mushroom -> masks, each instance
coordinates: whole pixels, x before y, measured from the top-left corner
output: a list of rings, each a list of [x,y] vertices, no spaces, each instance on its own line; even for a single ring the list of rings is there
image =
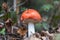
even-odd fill
[[[41,19],[41,15],[39,14],[40,13],[33,9],[27,9],[27,10],[23,12],[20,19],[22,22],[23,23],[28,25],[28,36],[29,38],[32,34],[33,33],[34,35],[35,31],[34,24],[40,21]]]

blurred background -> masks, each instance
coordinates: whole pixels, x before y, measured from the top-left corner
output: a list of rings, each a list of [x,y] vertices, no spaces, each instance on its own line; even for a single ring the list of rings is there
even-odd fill
[[[46,28],[46,30],[50,31],[48,29],[48,27],[51,27],[53,29],[57,28],[57,27],[60,27],[59,25],[60,25],[60,0],[0,0],[0,22],[2,20],[2,17],[1,16],[3,16],[4,13],[4,10],[2,9],[2,5],[5,1],[8,5],[9,10],[12,14],[11,16],[12,16],[12,18],[14,17],[14,19],[13,19],[14,21],[13,21],[14,27],[17,22],[19,27],[22,23],[19,19],[21,15],[26,9],[30,9],[31,8],[31,9],[34,9],[37,10],[40,14],[42,18],[42,22],[39,22],[39,23],[35,24],[35,29],[37,29],[35,30],[36,32],[40,32],[42,30],[39,28],[43,26]],[[13,16],[13,15],[15,15]],[[8,16],[7,16],[8,17]],[[20,23],[19,23],[20,22]]]

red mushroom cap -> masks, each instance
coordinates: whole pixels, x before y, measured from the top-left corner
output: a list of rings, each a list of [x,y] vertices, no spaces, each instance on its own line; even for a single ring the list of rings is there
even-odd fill
[[[33,20],[34,21],[38,21],[38,23],[41,19],[41,15],[39,14],[40,13],[33,9],[28,9],[22,13],[21,17],[21,21],[25,21],[25,22],[29,20],[32,21]]]

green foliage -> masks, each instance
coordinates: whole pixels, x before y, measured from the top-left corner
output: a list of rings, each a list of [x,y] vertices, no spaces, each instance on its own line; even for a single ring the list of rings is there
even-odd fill
[[[5,29],[4,27],[1,31],[0,29],[0,34],[6,35],[5,34]]]
[[[21,9],[21,13],[22,12],[26,10],[28,8],[24,7],[21,7],[20,11]]]
[[[12,19],[13,24],[17,22],[17,17],[16,12],[12,11],[11,11],[7,13],[6,13],[1,17],[0,18],[4,20],[5,21],[10,18]]]
[[[60,18],[59,14],[58,16],[54,16],[54,20],[57,20],[55,19],[59,20]]]
[[[31,0],[31,3],[29,3],[29,6],[32,8],[39,10],[42,5],[47,3],[47,1],[45,0]]]
[[[35,29],[37,32],[41,32],[43,29],[48,30],[49,30],[49,26],[47,22],[41,22],[43,23],[38,23],[35,25]]]
[[[16,12],[12,12],[14,11],[10,12],[11,13],[11,17],[13,22],[13,24],[17,22],[17,17]]]
[[[35,31],[37,32],[41,32],[42,28],[42,24],[41,23],[37,23],[36,25],[35,23]]]
[[[56,27],[57,26],[59,21],[60,21],[60,15],[56,16],[53,17],[53,21],[52,24],[53,22],[53,27]]]
[[[49,4],[45,4],[47,5],[43,5],[41,8],[41,11],[49,12],[52,8],[53,10],[53,5]]]

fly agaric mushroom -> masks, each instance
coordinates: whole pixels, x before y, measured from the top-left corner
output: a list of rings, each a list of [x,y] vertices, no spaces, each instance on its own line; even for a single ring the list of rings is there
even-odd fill
[[[41,20],[41,16],[40,16],[39,12],[35,11],[37,10],[32,9],[28,9],[22,13],[21,17],[21,21],[26,24],[28,24],[28,37],[29,37],[33,34],[31,33],[35,33],[34,24],[35,23],[39,22]]]

